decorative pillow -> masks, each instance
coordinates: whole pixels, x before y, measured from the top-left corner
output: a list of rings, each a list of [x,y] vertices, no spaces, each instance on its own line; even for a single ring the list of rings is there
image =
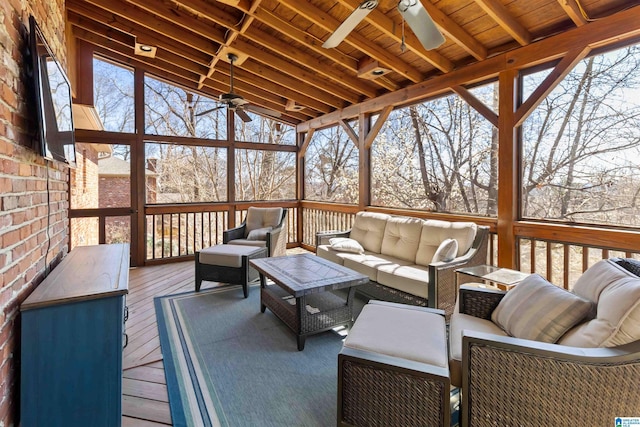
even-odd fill
[[[550,283],[537,274],[532,274],[519,283],[515,288],[506,294],[492,314],[492,321],[498,325],[510,335],[514,337],[550,343],[555,343],[564,333],[584,319],[591,309],[593,303]]]
[[[452,260],[456,257],[458,250],[458,244],[457,240],[453,239],[446,239],[441,242],[432,259],[431,263],[442,262],[448,262]]]
[[[329,239],[330,248],[337,251],[350,252],[363,254],[364,250],[360,243],[354,239],[346,238],[335,237]]]
[[[271,231],[273,227],[265,227],[256,229],[250,231],[247,236],[247,240],[266,240],[267,236],[267,233]]]

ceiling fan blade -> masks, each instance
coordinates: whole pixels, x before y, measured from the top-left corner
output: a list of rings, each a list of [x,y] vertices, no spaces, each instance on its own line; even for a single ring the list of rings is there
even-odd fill
[[[379,0],[365,0],[347,18],[333,33],[324,43],[321,47],[326,48],[333,48],[338,46],[347,36],[372,10],[378,6]]]
[[[436,26],[434,22],[425,9],[420,0],[401,0],[398,4],[398,10],[426,50],[432,50],[442,45],[445,41],[445,39]]]
[[[220,109],[224,107],[224,105],[220,105],[218,106],[210,109],[204,110],[206,111],[199,112],[195,114],[196,117],[200,116],[205,115],[214,111]]]
[[[250,102],[246,100],[240,96],[236,96],[235,98],[229,100],[228,102],[234,106],[239,107],[237,106],[242,106],[249,103]]]
[[[252,105],[248,105],[243,108],[251,112],[253,112],[259,114],[266,115],[274,117],[281,117],[282,113],[281,113],[277,111],[257,106]]]
[[[250,116],[242,109],[236,109],[235,111],[238,116],[245,122],[251,122],[252,120]]]

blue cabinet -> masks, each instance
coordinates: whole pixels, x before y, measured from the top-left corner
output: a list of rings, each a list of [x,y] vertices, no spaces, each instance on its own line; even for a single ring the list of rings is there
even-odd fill
[[[123,320],[126,295],[128,288],[129,248],[126,244],[76,247],[52,272],[21,305],[22,326],[21,341],[21,427],[40,426],[120,426],[122,414],[122,351],[124,332]]]

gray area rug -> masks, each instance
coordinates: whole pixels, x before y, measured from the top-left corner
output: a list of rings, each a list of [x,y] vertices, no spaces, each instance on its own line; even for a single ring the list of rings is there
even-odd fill
[[[336,424],[337,356],[342,347],[343,337],[332,330],[307,338],[304,351],[298,352],[294,334],[268,310],[264,313],[260,312],[259,287],[251,286],[249,298],[243,299],[241,287],[233,286],[155,298],[156,310],[172,417],[174,426],[331,426]],[[364,300],[356,300],[358,313]]]

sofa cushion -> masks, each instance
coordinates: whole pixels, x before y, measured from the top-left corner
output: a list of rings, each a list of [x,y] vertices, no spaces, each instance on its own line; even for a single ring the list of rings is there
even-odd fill
[[[491,319],[508,333],[514,337],[550,343],[554,343],[567,331],[585,318],[591,309],[592,302],[556,286],[550,283],[537,274],[532,274],[523,280],[512,290],[507,293],[493,312]]]
[[[386,223],[390,216],[385,214],[370,212],[357,212],[349,237],[358,241],[366,251],[377,253],[381,253],[381,247]]]
[[[428,298],[428,286],[429,272],[428,267],[421,266],[413,264],[409,265],[393,264],[386,264],[378,267],[377,278],[377,282],[383,285],[414,295],[424,298]]]
[[[329,245],[320,245],[316,247],[316,255],[320,257],[328,260],[340,265],[343,265],[345,259],[341,256],[348,252],[339,252],[331,249]]]
[[[477,225],[472,222],[452,222],[437,220],[425,220],[423,224],[420,236],[420,240],[416,254],[415,263],[421,265],[429,265],[439,246],[443,241],[449,238],[457,240],[458,246],[457,257],[467,253],[471,247],[477,231]]]
[[[245,237],[253,230],[254,230],[266,227],[277,227],[280,223],[282,217],[283,211],[281,207],[269,208],[249,207],[248,209],[246,218]]]
[[[249,232],[246,236],[247,240],[266,240],[267,238],[267,233],[271,231],[272,227],[270,227],[272,226],[254,229]]]
[[[330,249],[338,251],[347,252],[357,253],[364,254],[364,249],[357,240],[349,238],[337,237],[329,239],[329,245]]]
[[[458,242],[454,239],[445,239],[439,246],[434,255],[430,263],[449,262],[453,260],[456,256],[458,249]]]
[[[576,282],[573,289],[574,293],[594,300],[597,304],[597,314],[594,318],[574,328],[562,337],[560,344],[578,347],[609,347],[621,345],[640,340],[640,278],[610,260],[602,260],[590,267]]]
[[[377,282],[378,270],[381,266],[390,265],[399,265],[408,264],[408,262],[403,260],[384,255],[371,252],[365,252],[365,254],[353,254],[351,253],[344,256],[344,261],[343,265],[346,267],[368,276],[370,280]]]
[[[423,221],[417,218],[403,217],[392,217],[387,220],[382,241],[381,250],[382,254],[391,256],[408,261],[412,263],[415,261],[416,252],[418,247]]]

